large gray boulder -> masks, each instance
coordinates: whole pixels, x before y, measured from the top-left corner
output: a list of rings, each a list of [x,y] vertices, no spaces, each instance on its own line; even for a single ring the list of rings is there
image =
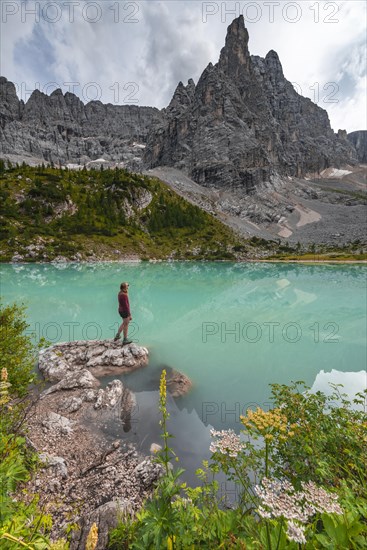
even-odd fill
[[[47,389],[42,393],[42,397],[50,394],[55,392],[68,390],[79,389],[88,389],[95,388],[99,386],[99,381],[86,369],[82,369],[75,372],[69,370],[63,371],[64,377],[58,382]]]
[[[144,347],[138,346],[134,343],[123,346],[121,341],[105,340],[95,340],[93,341],[79,341],[59,343],[40,351],[38,367],[45,379],[51,382],[58,382],[62,380],[64,384],[68,381],[82,386],[76,374],[86,369],[94,377],[101,377],[110,374],[119,374],[135,370],[148,364],[148,350]],[[92,378],[85,375],[85,387],[95,387]]]

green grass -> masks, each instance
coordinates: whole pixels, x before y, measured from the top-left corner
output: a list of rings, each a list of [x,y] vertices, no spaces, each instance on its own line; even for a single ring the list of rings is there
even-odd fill
[[[328,190],[333,192],[347,195],[358,200],[362,200],[364,204],[367,203],[367,195],[364,193],[360,193],[351,191],[341,190],[332,188],[328,189]]]
[[[326,192],[329,192],[341,194],[356,199],[365,203],[367,202],[367,197],[366,193],[360,193],[353,191],[345,190],[319,185],[317,186],[322,190]]]
[[[367,254],[365,253],[357,254],[359,253],[351,253],[345,252],[343,253],[316,253],[294,254],[279,254],[271,256],[267,259],[271,260],[294,261],[316,261],[314,262],[322,261],[326,262],[328,261],[333,262],[338,261],[342,262],[349,261],[367,261]]]
[[[363,261],[367,261],[367,255],[366,244],[359,239],[345,244],[338,245],[310,243],[307,248],[299,243],[294,246],[284,245],[280,245],[276,253],[269,256],[269,260],[289,261],[326,262],[338,262]]]

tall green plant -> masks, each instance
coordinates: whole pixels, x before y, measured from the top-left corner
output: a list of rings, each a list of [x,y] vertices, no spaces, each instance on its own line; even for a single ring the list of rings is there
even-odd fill
[[[173,499],[178,496],[180,492],[185,486],[185,484],[180,484],[178,480],[183,472],[181,468],[174,470],[170,462],[174,456],[173,450],[169,446],[169,440],[172,436],[167,429],[167,421],[169,417],[167,410],[166,379],[166,371],[163,369],[160,382],[160,403],[159,407],[161,414],[160,424],[162,429],[163,447],[157,454],[156,461],[161,465],[163,474],[158,483],[152,499],[148,501],[144,509],[137,516],[139,522],[142,528],[140,531],[140,537],[141,543],[135,543],[133,547],[141,549],[157,549],[169,547],[173,550],[177,548],[176,543],[175,528],[178,517],[178,513],[177,509],[173,504]]]

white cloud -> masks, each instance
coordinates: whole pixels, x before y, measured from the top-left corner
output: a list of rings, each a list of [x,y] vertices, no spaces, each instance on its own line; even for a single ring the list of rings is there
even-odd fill
[[[263,56],[272,48],[278,53],[287,79],[298,84],[298,90],[327,109],[333,129],[345,128],[349,131],[364,128],[366,123],[365,58],[364,28],[366,15],[366,2],[355,0],[334,2],[307,0],[292,2],[281,0],[271,2],[256,2],[141,1],[116,2],[111,0],[77,0],[73,2],[57,0],[59,9],[55,8],[55,0],[7,2],[3,0],[1,7],[18,4],[19,10],[15,15],[2,16],[1,73],[13,82],[24,82],[24,88],[32,89],[37,81],[43,85],[51,81],[57,82],[67,92],[66,82],[80,82],[73,90],[85,101],[94,98],[100,91],[103,102],[126,103],[132,98],[141,105],[167,106],[179,79],[185,83],[191,76],[196,82],[209,61],[215,63],[224,44],[227,26],[235,16],[244,13],[250,36],[250,53]],[[336,83],[338,103],[327,103],[327,94],[334,91],[329,83]],[[40,22],[36,21],[34,15],[22,13],[26,9],[30,10],[39,4]],[[59,21],[52,23],[45,21],[58,15]],[[96,82],[98,87],[88,86],[91,82]],[[70,15],[71,8],[74,16],[72,21]]]

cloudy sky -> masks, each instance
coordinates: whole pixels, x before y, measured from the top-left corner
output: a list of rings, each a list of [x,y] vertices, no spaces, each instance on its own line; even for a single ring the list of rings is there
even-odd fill
[[[325,1],[309,0],[288,1],[276,0],[229,2],[186,0],[145,1],[87,0],[1,0],[1,74],[16,84],[19,96],[25,101],[36,86],[49,95],[57,86],[64,91],[74,91],[85,103],[94,98],[115,104],[133,104],[163,107],[168,104],[178,82],[193,78],[196,82],[208,63],[217,61],[225,40],[226,30],[232,19],[242,13],[250,35],[249,49],[251,54],[264,56],[271,48],[278,52],[286,77],[302,95],[309,97],[327,111],[334,131],[341,128],[351,131],[366,128],[366,0]]]

